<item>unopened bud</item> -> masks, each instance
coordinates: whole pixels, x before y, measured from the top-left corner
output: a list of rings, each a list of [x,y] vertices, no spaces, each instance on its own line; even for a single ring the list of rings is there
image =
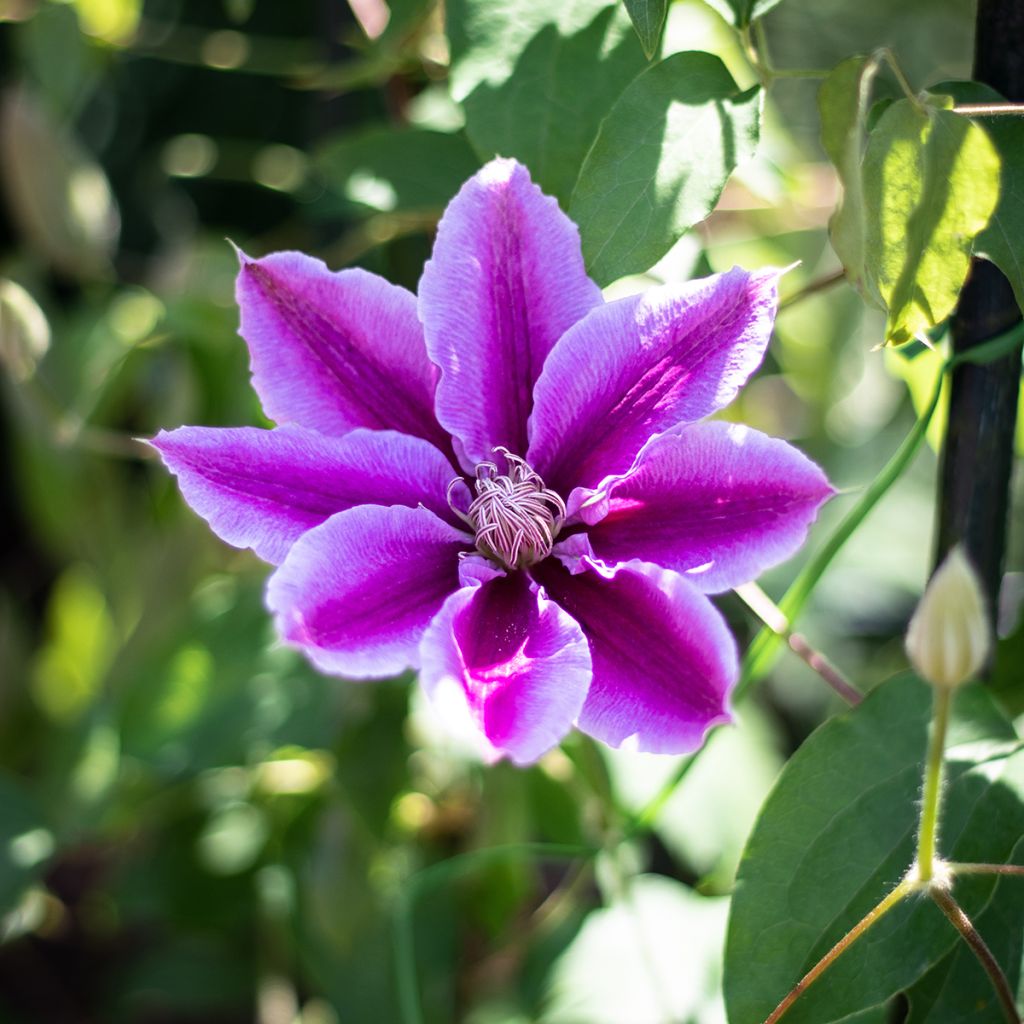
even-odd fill
[[[974,569],[959,544],[949,554],[933,575],[910,622],[906,638],[906,650],[917,673],[926,681],[937,687],[953,689],[974,678],[987,660],[991,643],[991,627],[980,582]]]

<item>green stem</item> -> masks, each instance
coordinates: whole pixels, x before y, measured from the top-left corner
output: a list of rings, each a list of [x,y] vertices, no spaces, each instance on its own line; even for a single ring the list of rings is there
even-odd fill
[[[936,687],[934,691],[933,721],[923,784],[923,790],[917,854],[918,876],[921,882],[930,882],[933,878],[940,810],[945,743],[952,700],[952,690]]]
[[[918,96],[914,91],[899,65],[893,52],[889,48],[883,48],[877,56],[888,64],[906,97],[918,111],[923,111],[924,107]]]
[[[926,437],[928,426],[939,402],[944,376],[943,372],[937,381],[933,396],[896,452],[817,553],[798,575],[779,603],[779,607],[789,622],[793,623],[833,559],[879,501],[907,468]],[[782,639],[767,627],[763,627],[751,644],[744,659],[742,675],[733,699],[739,700],[766,671]]]
[[[813,984],[847,949],[903,899],[919,887],[915,880],[905,879],[838,941],[797,983],[788,993],[766,1020],[764,1024],[776,1024],[792,1006],[803,992]]]

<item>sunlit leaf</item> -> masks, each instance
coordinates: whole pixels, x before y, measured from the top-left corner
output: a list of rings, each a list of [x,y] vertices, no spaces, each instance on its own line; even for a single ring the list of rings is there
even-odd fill
[[[580,227],[584,254],[590,274],[602,285],[623,275],[649,269],[688,229],[709,215],[733,169],[754,153],[759,133],[761,94],[757,87],[741,93],[723,63],[710,53],[690,52],[673,55],[643,71],[625,90],[604,121],[582,168],[570,204],[570,214]]]
[[[865,262],[869,286],[876,291],[887,307],[886,341],[895,345],[914,339],[946,318],[953,309],[968,271],[973,240],[989,221],[999,199],[1000,156],[983,129],[953,111],[904,99],[887,108],[869,138],[862,166],[866,224]]]
[[[726,953],[726,998],[731,1021],[763,1020],[804,973],[900,880],[912,862],[921,776],[931,708],[930,688],[906,675],[879,686],[856,708],[827,722],[812,735],[788,763],[764,807],[744,855],[733,900]],[[1024,830],[1024,753],[1012,727],[980,686],[960,691],[948,752],[948,780],[939,851],[951,860],[1006,862]],[[794,1024],[830,1024],[882,1004],[921,977],[953,949],[958,936],[932,901],[912,899],[900,904],[832,966],[821,983],[808,988],[785,1017]],[[975,876],[958,880],[954,893],[970,915],[979,914],[993,896],[993,876]],[[987,982],[983,977],[975,995],[987,999]]]
[[[566,207],[580,167],[596,135],[600,121],[628,83],[646,64],[623,10],[618,6],[601,10],[590,24],[572,35],[562,35],[555,23],[546,24],[530,41],[519,57],[513,74],[499,86],[482,81],[464,101],[467,121],[466,130],[482,160],[497,155],[517,158],[528,167],[534,180]]]
[[[652,58],[657,50],[668,9],[668,0],[623,0],[647,58]]]
[[[508,79],[521,55],[533,38],[547,26],[553,26],[560,36],[569,37],[585,29],[603,9],[610,7],[616,0],[567,0],[557,3],[546,0],[510,0],[497,4],[492,0],[449,0],[445,5],[447,32],[451,48],[451,90],[455,99],[461,101],[483,81],[495,87]]]
[[[975,252],[994,262],[1011,283],[1019,306],[1024,312],[1024,120],[1019,116],[998,116],[980,117],[972,115],[982,125],[996,147],[1002,162],[999,203],[987,226],[975,241]],[[1005,103],[1005,98],[986,85],[975,82],[948,82],[934,87],[935,92],[952,95],[958,103]]]
[[[84,32],[114,44],[123,44],[130,41],[136,30],[141,13],[141,0],[73,0]]]

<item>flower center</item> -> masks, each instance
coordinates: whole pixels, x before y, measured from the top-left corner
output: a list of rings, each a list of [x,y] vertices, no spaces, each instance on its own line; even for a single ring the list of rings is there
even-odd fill
[[[524,568],[549,556],[567,511],[563,500],[557,493],[545,487],[543,479],[522,459],[501,446],[493,450],[503,455],[507,468],[507,475],[501,475],[495,462],[482,462],[476,466],[474,487],[476,495],[466,513],[459,513],[474,530],[477,549],[482,555],[496,560],[508,569]],[[451,487],[462,481],[456,479]]]

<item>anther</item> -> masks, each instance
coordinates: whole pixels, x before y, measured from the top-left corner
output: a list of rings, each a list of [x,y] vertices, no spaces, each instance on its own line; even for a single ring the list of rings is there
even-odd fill
[[[464,513],[453,504],[453,491],[462,479],[453,480],[448,489],[448,500],[453,510],[473,528],[479,553],[499,562],[507,568],[522,568],[540,561],[550,554],[566,513],[564,502],[557,493],[545,487],[543,480],[525,460],[502,446],[492,450],[504,458],[507,468],[506,475],[499,474],[497,463],[486,461],[476,466],[474,488],[476,496]]]

